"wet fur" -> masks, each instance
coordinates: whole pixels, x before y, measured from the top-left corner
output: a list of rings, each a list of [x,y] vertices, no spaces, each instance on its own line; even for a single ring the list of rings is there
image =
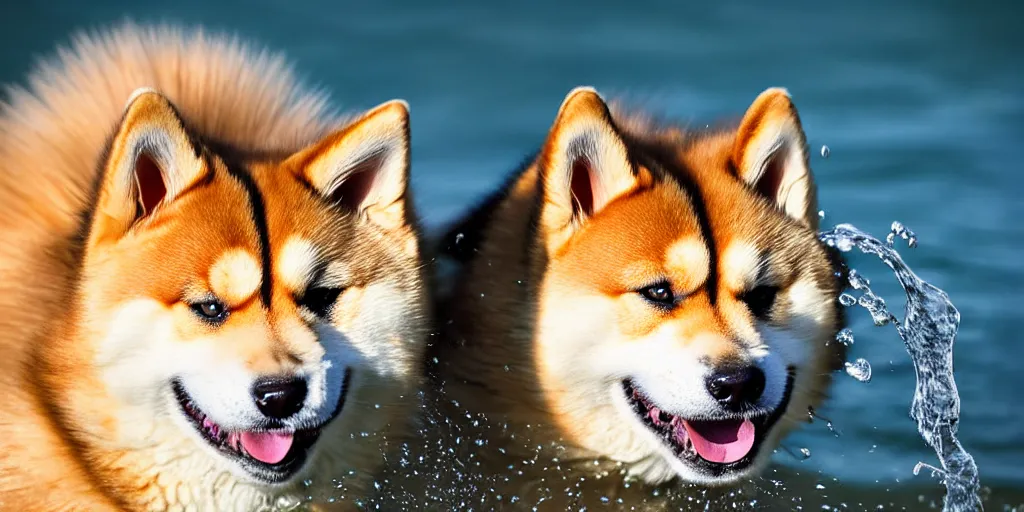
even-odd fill
[[[317,184],[287,177],[297,161],[284,159],[360,119],[340,117],[330,110],[324,94],[305,88],[282,58],[226,37],[165,27],[149,28],[127,24],[114,30],[80,35],[54,59],[42,62],[29,77],[28,86],[10,88],[0,109],[0,333],[0,383],[7,394],[0,408],[0,508],[26,510],[267,509],[279,498],[338,495],[346,504],[363,492],[387,454],[387,444],[403,434],[418,381],[416,370],[428,315],[415,214],[403,179],[398,210],[348,213],[314,192]],[[194,438],[163,396],[133,391],[133,378],[148,383],[146,371],[191,362],[168,360],[163,341],[159,347],[108,345],[106,329],[135,329],[139,340],[152,335],[153,325],[176,325],[173,337],[218,336],[195,323],[178,294],[186,277],[202,273],[234,246],[255,259],[262,282],[253,307],[240,305],[234,325],[274,325],[275,333],[241,330],[218,341],[224,364],[244,364],[250,372],[275,373],[302,366],[322,352],[316,337],[287,311],[288,289],[278,276],[282,246],[295,237],[312,241],[322,261],[341,261],[352,277],[332,316],[336,329],[320,336],[350,336],[363,353],[340,417],[327,427],[303,473],[314,477],[314,487],[304,489],[301,476],[273,489],[238,477]],[[179,128],[207,174],[168,205],[161,204],[127,246],[109,242],[111,217],[97,214],[97,201],[114,200],[104,181],[105,167],[115,156],[111,144],[120,127],[125,132],[125,103],[138,87],[151,87],[170,100],[175,110],[158,122],[180,117]],[[244,291],[244,279],[228,264],[226,287]],[[219,364],[209,352],[196,351],[194,364]],[[273,321],[261,313],[271,300],[278,304]],[[137,318],[154,318],[169,324],[133,325]],[[409,140],[407,123],[394,140]],[[366,440],[355,433],[375,432]]]
[[[527,509],[539,503],[553,510],[618,502],[653,510],[676,510],[697,493],[710,497],[717,491],[686,482],[652,461],[627,458],[633,453],[648,453],[639,439],[625,441],[601,435],[613,411],[571,405],[589,399],[551,374],[552,365],[575,364],[544,344],[538,335],[545,308],[564,308],[545,322],[558,328],[587,329],[589,318],[575,319],[588,306],[566,309],[574,300],[573,284],[604,280],[603,269],[626,266],[638,253],[668,246],[679,240],[678,226],[696,222],[693,228],[711,238],[705,241],[713,262],[706,292],[695,291],[693,315],[707,315],[699,304],[730,291],[722,281],[722,254],[732,240],[744,240],[761,247],[775,248],[774,264],[817,283],[824,300],[823,320],[807,352],[813,355],[798,379],[792,402],[761,451],[757,467],[762,467],[783,435],[807,419],[807,407],[825,400],[832,372],[841,366],[845,353],[840,343],[828,343],[846,321],[836,299],[840,289],[835,273],[844,269],[839,254],[816,241],[817,210],[812,179],[809,202],[789,204],[793,218],[741,177],[735,149],[765,131],[756,121],[768,124],[791,117],[803,143],[799,122],[787,99],[766,94],[748,112],[743,125],[695,132],[670,123],[652,121],[647,113],[613,106],[606,125],[622,140],[636,182],[587,220],[569,219],[570,234],[561,234],[562,224],[545,220],[550,170],[561,121],[556,121],[545,147],[511,175],[504,185],[458,222],[439,240],[438,248],[451,262],[449,280],[438,287],[441,339],[432,346],[427,368],[434,384],[437,413],[431,426],[444,441],[429,440],[420,447],[436,465],[422,484],[438,509],[463,501],[488,508]],[[708,346],[707,358],[727,360],[739,354],[732,345]],[[552,288],[569,286],[556,300],[544,298]],[[631,327],[640,333],[659,324],[640,321]],[[437,452],[436,447],[454,447],[454,456]],[[806,147],[792,148],[806,162]],[[564,258],[573,255],[553,268],[552,258]],[[584,362],[584,349],[572,356]],[[623,486],[624,474],[633,482]]]

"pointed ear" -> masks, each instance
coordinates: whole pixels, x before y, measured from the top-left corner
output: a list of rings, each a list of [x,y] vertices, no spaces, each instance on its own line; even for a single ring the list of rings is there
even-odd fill
[[[751,185],[760,193],[772,201],[786,214],[805,225],[816,230],[818,226],[816,188],[808,160],[806,139],[796,110],[787,91],[781,88],[769,88],[758,96],[745,115],[738,130],[733,150],[733,161],[742,179]]]
[[[541,153],[540,158],[544,195],[543,222],[550,235],[557,235],[563,241],[588,218],[596,214],[617,198],[638,187],[640,181],[629,159],[626,147],[612,119],[606,103],[594,89],[580,86],[569,93],[561,106]]]
[[[202,163],[201,148],[189,135],[182,120],[168,99],[152,89],[138,89],[129,98],[121,123],[110,145],[100,186],[92,233],[94,239],[120,238],[136,223],[151,216],[176,198],[183,191],[203,177],[207,171]]]
[[[393,229],[408,223],[406,203],[410,161],[409,110],[406,102],[394,99],[371,110],[345,128],[331,134],[294,155],[288,160],[301,177],[328,200],[387,229]]]

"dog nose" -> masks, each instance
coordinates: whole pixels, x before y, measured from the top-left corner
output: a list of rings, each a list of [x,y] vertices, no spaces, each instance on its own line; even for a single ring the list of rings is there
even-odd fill
[[[302,407],[307,394],[307,385],[305,379],[297,378],[288,378],[272,377],[258,380],[252,388],[252,395],[259,410],[268,417],[283,420],[297,413]]]
[[[764,372],[756,366],[747,366],[745,367],[722,369],[711,375],[706,382],[707,390],[721,405],[730,410],[737,411],[744,405],[754,404],[761,396],[765,388],[766,380]]]

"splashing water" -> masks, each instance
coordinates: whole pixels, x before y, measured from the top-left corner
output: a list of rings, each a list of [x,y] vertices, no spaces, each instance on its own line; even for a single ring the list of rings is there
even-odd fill
[[[939,476],[946,489],[943,510],[948,512],[974,510],[981,510],[980,487],[976,463],[971,455],[964,450],[957,438],[960,402],[953,375],[952,350],[960,319],[959,312],[950,301],[946,293],[916,276],[892,247],[896,237],[906,240],[911,248],[917,245],[916,235],[898,222],[894,222],[886,244],[848,224],[841,224],[818,235],[823,242],[844,252],[857,248],[863,253],[875,255],[893,270],[907,297],[904,323],[886,309],[884,300],[873,293],[867,279],[851,270],[848,277],[851,287],[863,293],[856,303],[869,311],[876,325],[893,324],[911,356],[917,379],[910,415],[917,423],[919,432],[927,444],[935,450],[941,462],[942,469],[934,468],[933,475]],[[916,475],[922,467],[932,467],[922,463],[915,468]],[[859,358],[852,366],[865,361]],[[870,378],[870,366],[866,375]]]

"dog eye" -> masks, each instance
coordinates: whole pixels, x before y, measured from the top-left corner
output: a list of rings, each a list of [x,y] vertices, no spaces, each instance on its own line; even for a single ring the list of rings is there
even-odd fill
[[[192,311],[205,321],[213,323],[221,323],[226,319],[228,312],[226,306],[217,300],[210,300],[197,303],[191,305]]]
[[[325,317],[330,313],[331,309],[343,290],[343,288],[316,287],[308,289],[298,301],[299,306],[304,307],[316,315],[321,317]]]
[[[675,297],[668,283],[664,282],[640,289],[638,293],[647,300],[661,307],[669,306],[673,305],[675,301]]]
[[[748,291],[741,295],[740,299],[746,303],[753,315],[760,318],[764,318],[770,311],[775,302],[779,289],[778,287],[769,285],[760,285]]]

